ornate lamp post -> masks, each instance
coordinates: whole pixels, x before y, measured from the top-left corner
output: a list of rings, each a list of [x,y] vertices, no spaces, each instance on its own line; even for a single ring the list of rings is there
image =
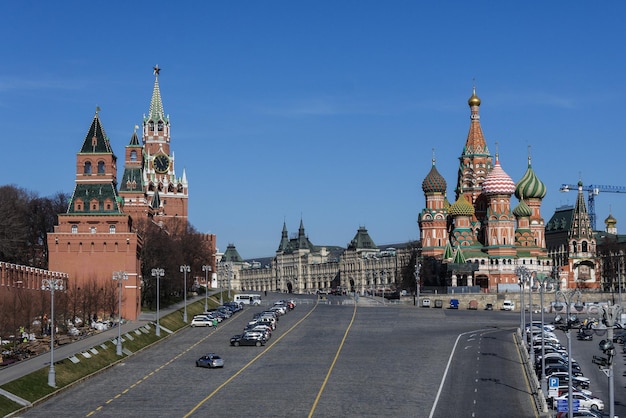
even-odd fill
[[[59,278],[53,278],[49,279],[42,279],[42,285],[40,289],[50,291],[51,297],[51,323],[50,355],[51,353],[50,361],[50,365],[48,377],[48,385],[52,387],[56,387],[56,374],[54,364],[54,338],[56,329],[54,317],[54,292],[57,290],[64,291],[63,279]]]
[[[113,280],[118,281],[119,293],[118,316],[119,316],[118,323],[118,335],[116,347],[116,354],[120,357],[122,354],[121,328],[122,323],[121,321],[122,317],[122,313],[121,309],[122,305],[122,297],[123,281],[128,279],[128,273],[124,271],[114,271],[112,277]]]
[[[572,359],[571,344],[571,322],[570,315],[572,300],[575,300],[575,309],[579,312],[583,310],[583,305],[580,299],[582,295],[579,289],[572,289],[568,290],[560,290],[555,293],[555,308],[559,313],[563,308],[563,302],[559,301],[561,298],[566,304],[566,323],[565,328],[568,345],[568,418],[573,418],[572,367],[571,363]]]
[[[204,265],[203,264],[202,269],[205,273],[205,281],[206,285],[205,296],[205,312],[209,311],[208,310],[208,287],[209,289],[208,282],[208,273],[212,271],[212,269],[211,265]]]
[[[188,272],[190,272],[190,266],[186,265],[181,265],[180,268],[180,272],[184,272],[184,284],[183,288],[184,298],[184,307],[183,320],[185,323],[188,322],[187,309],[187,288],[186,277]]]
[[[536,275],[532,290],[540,290],[541,323],[541,333],[542,337],[541,346],[541,389],[545,396],[547,389],[547,376],[545,376],[545,342],[544,340],[545,334],[544,325],[545,327],[544,316],[544,290],[551,291],[552,289],[552,285],[555,281],[551,276],[542,276]]]
[[[151,275],[157,279],[156,298],[157,302],[156,323],[156,337],[160,337],[159,311],[160,291],[160,277],[164,277],[164,269],[160,268],[152,268]]]

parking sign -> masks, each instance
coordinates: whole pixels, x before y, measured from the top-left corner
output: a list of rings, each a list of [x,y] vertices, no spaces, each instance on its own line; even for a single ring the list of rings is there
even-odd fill
[[[557,397],[558,395],[559,378],[555,377],[550,377],[549,380],[549,391],[548,396],[551,397]]]

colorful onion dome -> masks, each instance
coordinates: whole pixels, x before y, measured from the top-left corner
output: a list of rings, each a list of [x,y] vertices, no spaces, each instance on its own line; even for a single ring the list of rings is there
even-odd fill
[[[470,97],[468,101],[468,105],[471,107],[476,106],[480,106],[481,102],[481,101],[477,95],[476,94],[476,90],[474,86],[472,96]]]
[[[475,211],[473,206],[469,203],[464,194],[460,194],[460,195],[456,202],[451,205],[449,212],[450,216],[473,216]]]
[[[422,190],[426,193],[445,193],[447,186],[446,180],[441,175],[436,168],[434,159],[433,158],[432,166],[431,170],[422,183]]]
[[[501,194],[505,194],[512,195],[515,191],[515,184],[508,174],[501,168],[497,153],[496,155],[496,162],[493,168],[486,178],[482,185],[483,192],[488,195]]]
[[[530,217],[532,214],[532,210],[526,203],[526,202],[522,199],[516,207],[514,208],[513,213],[517,218]]]
[[[528,159],[528,166],[527,170],[523,176],[519,181],[515,190],[515,195],[519,200],[522,196],[529,199],[543,199],[547,193],[547,189],[544,183],[537,177],[532,168],[530,156]]]

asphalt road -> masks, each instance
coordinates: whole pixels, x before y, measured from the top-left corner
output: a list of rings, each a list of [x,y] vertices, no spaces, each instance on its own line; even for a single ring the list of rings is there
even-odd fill
[[[418,417],[479,416],[535,417],[530,392],[513,339],[514,330],[519,324],[519,316],[511,313],[417,308],[410,306],[384,306],[363,300],[356,306],[348,299],[333,297],[317,305],[312,297],[293,295],[299,302],[295,310],[282,317],[269,343],[264,347],[230,347],[229,337],[240,331],[258,308],[249,308],[223,323],[216,329],[186,328],[149,349],[129,357],[111,369],[65,391],[21,415],[27,417],[109,417],[236,416],[277,417],[309,416],[328,417],[342,416],[367,417],[394,416]],[[215,352],[225,358],[224,369],[195,368],[195,360],[206,352]]]

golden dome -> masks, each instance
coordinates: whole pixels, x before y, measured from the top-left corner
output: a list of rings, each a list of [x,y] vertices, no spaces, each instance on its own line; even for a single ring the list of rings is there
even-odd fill
[[[472,96],[469,98],[468,103],[470,107],[476,106],[480,106],[481,102],[481,101],[477,95],[476,94],[476,90],[474,86]]]

